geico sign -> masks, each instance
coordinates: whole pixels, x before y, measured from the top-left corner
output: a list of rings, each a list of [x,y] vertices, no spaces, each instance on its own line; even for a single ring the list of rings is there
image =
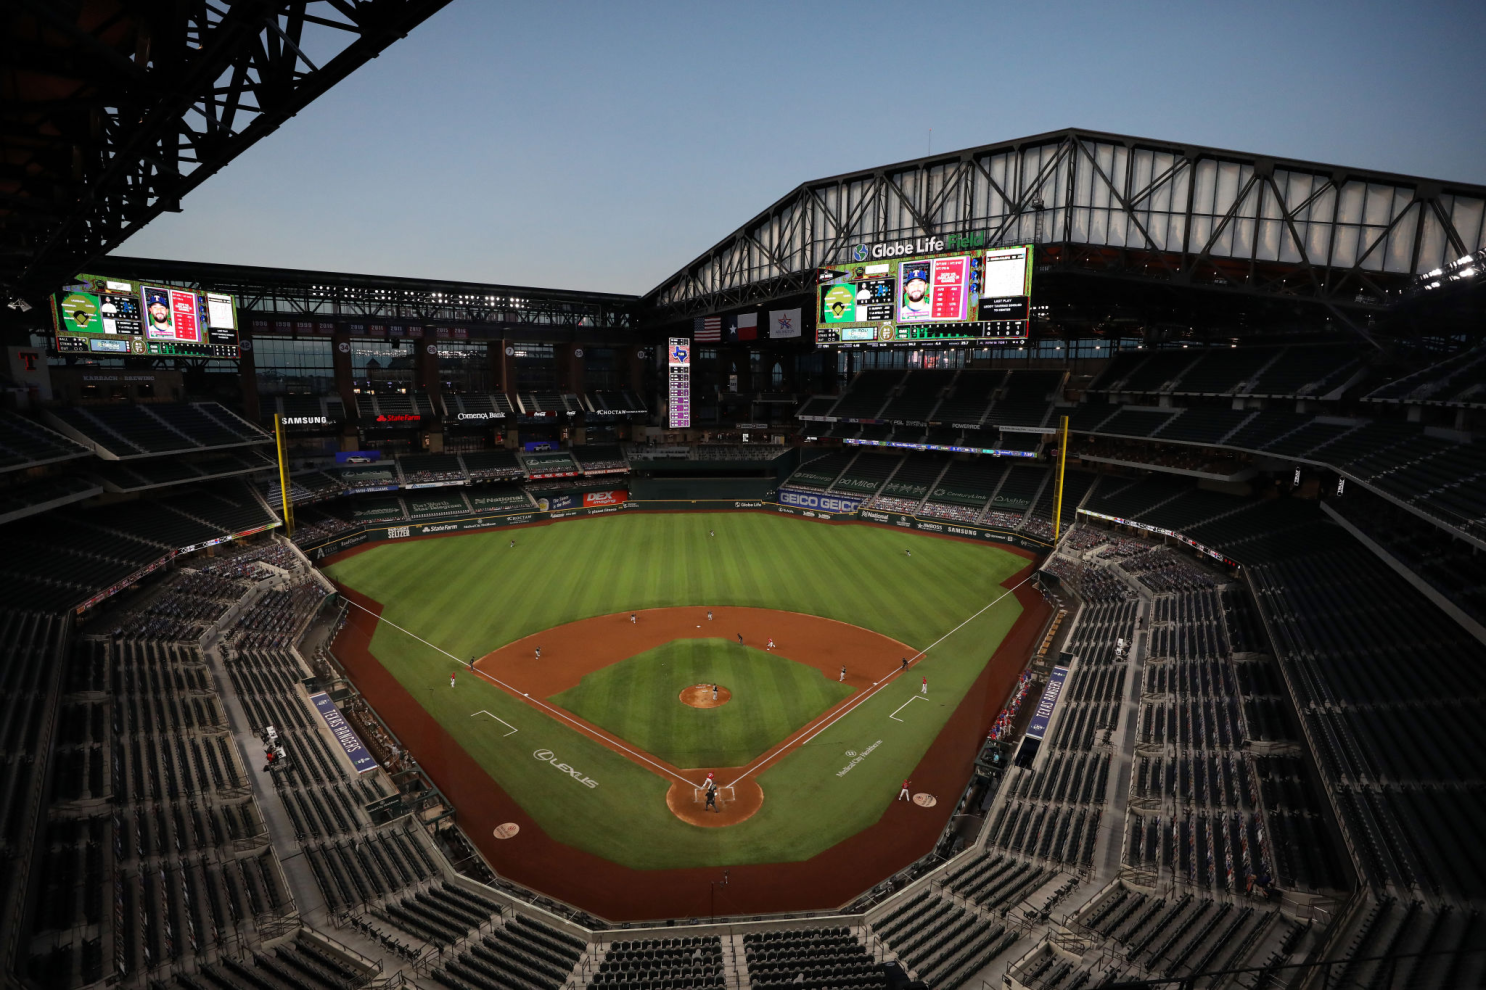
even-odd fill
[[[586,776],[579,771],[564,763],[558,761],[552,751],[544,749],[539,749],[533,753],[534,759],[551,764],[556,768],[570,776],[585,786],[591,788],[596,788],[599,784],[594,780]]]
[[[779,501],[785,504],[831,512],[855,512],[861,500],[841,498],[834,496],[792,491],[780,491]]]

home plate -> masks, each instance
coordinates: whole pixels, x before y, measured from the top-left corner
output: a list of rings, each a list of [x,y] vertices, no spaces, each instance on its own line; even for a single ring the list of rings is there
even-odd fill
[[[935,806],[938,803],[936,797],[925,792],[920,792],[913,795],[912,799],[914,803],[921,807],[927,808]]]
[[[520,828],[518,823],[508,822],[500,825],[494,828],[493,833],[495,838],[503,840],[511,838],[518,834]]]

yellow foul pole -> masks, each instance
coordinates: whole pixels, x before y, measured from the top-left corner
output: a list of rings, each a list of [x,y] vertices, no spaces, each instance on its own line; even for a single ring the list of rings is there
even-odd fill
[[[281,414],[276,413],[274,417],[276,448],[281,488],[281,498],[282,512],[286,535],[292,536],[294,526],[289,476],[289,467]]]
[[[1064,487],[1064,477],[1069,428],[1069,417],[1065,415],[1061,419],[1061,433],[1059,451],[1059,460],[1057,472],[1055,501],[1054,524],[1054,544],[1058,542],[1061,530],[1061,510]]]

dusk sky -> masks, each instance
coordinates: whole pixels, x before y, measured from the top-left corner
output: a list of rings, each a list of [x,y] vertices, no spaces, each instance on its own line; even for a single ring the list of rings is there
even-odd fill
[[[499,4],[485,0],[457,0],[269,136],[116,251],[136,256],[634,293],[646,291],[803,181],[921,156],[928,150],[946,151],[1075,127],[1459,181],[1486,183],[1486,115],[1480,106],[1486,4],[1361,4],[709,3]]]

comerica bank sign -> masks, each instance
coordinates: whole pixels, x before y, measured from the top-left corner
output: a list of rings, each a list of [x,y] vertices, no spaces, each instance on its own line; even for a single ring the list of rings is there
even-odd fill
[[[854,246],[849,253],[850,260],[855,262],[921,255],[986,247],[990,244],[990,234],[985,229],[962,234],[952,234],[861,244]]]

